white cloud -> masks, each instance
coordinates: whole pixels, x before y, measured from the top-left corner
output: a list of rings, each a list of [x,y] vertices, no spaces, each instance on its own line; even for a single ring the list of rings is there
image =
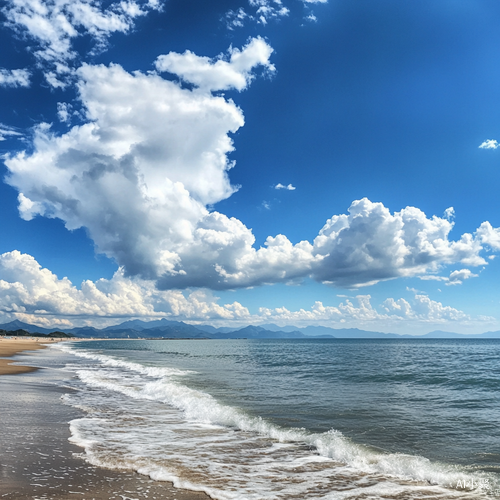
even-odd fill
[[[500,228],[493,228],[491,224],[486,221],[481,224],[477,231],[477,236],[483,245],[487,246],[493,250],[500,250]]]
[[[186,295],[178,291],[157,291],[151,281],[125,278],[122,270],[117,271],[111,280],[84,281],[79,290],[66,278],[60,279],[48,269],[44,269],[32,256],[15,251],[0,254],[0,314],[11,319],[15,318],[40,325],[56,325],[69,326],[86,322],[96,325],[101,321],[108,325],[111,320],[118,318],[140,317],[148,319],[159,317],[193,319],[200,321],[217,320],[240,320],[249,316],[248,310],[237,302],[221,306],[217,303],[218,299],[206,291],[196,291]]]
[[[317,300],[310,309],[289,310],[285,307],[271,308],[260,308],[257,314],[250,314],[249,310],[238,302],[221,305],[218,298],[208,291],[199,290],[188,293],[170,290],[164,291],[156,289],[153,282],[136,278],[126,278],[120,268],[110,280],[84,281],[78,288],[66,278],[60,279],[48,269],[43,268],[32,256],[14,251],[0,254],[0,323],[15,319],[42,326],[55,326],[68,327],[89,324],[102,327],[130,318],[154,319],[164,317],[170,319],[221,324],[237,327],[239,325],[273,323],[301,326],[319,324],[335,327],[355,326],[388,327],[400,324],[443,324],[449,322],[474,323],[489,322],[494,318],[472,318],[464,312],[443,304],[417,292],[412,300],[387,298],[379,309],[371,304],[371,295],[359,295],[353,298],[341,297],[345,300],[336,306],[328,306]]]
[[[429,219],[419,208],[409,207],[393,214],[380,203],[373,203],[366,199],[354,201],[349,209],[349,215],[340,215],[332,217],[321,230],[314,242],[314,255],[324,257],[312,271],[313,277],[319,281],[330,282],[338,286],[357,287],[397,277],[413,276],[435,271],[442,265],[457,262],[472,266],[483,265],[487,262],[480,255],[482,248],[480,235],[474,236],[466,233],[457,241],[449,241],[448,236],[454,224],[448,220],[434,216]]]
[[[448,322],[462,322],[471,320],[470,316],[462,311],[432,300],[428,296],[421,294],[416,294],[412,300],[388,298],[383,303],[379,311],[371,305],[371,295],[359,295],[352,299],[347,298],[337,306],[326,306],[318,300],[310,309],[301,309],[297,311],[291,311],[284,307],[271,309],[267,308],[259,308],[259,314],[262,322],[299,325],[320,324],[336,327],[351,325],[362,325],[371,324],[375,329],[377,324],[388,326],[403,322],[426,323],[442,324]],[[493,318],[487,318],[488,322]]]
[[[243,8],[239,8],[237,11],[230,10],[225,14],[224,19],[229,30],[234,30],[232,29],[243,27],[244,23],[247,18],[253,18],[247,14]]]
[[[68,75],[72,73],[70,61],[78,57],[72,45],[75,39],[85,35],[91,37],[95,45],[94,50],[103,50],[110,35],[117,32],[125,33],[131,30],[137,17],[142,16],[153,10],[161,10],[161,5],[158,0],[124,0],[104,6],[105,2],[98,0],[12,0],[1,10],[7,19],[7,23],[15,32],[33,42],[31,48],[40,64],[45,68],[47,81],[54,87],[65,87]]]
[[[9,137],[13,136],[14,137],[20,137],[23,135],[22,134],[11,127],[9,127],[5,125],[0,124],[0,141],[4,141]]]
[[[233,164],[227,157],[234,148],[229,134],[237,131],[244,123],[242,111],[230,99],[207,92],[231,85],[244,88],[252,78],[250,71],[256,64],[267,64],[272,49],[262,39],[254,39],[240,51],[232,48],[229,61],[213,61],[193,55],[188,69],[180,62],[174,70],[206,91],[184,88],[178,83],[165,80],[155,74],[129,73],[119,66],[84,65],[77,71],[79,95],[88,121],[61,135],[54,134],[48,124],[41,124],[35,129],[33,153],[22,152],[5,160],[8,171],[7,182],[19,191],[19,211],[26,221],[38,215],[62,219],[68,229],[86,227],[98,250],[117,261],[126,275],[155,280],[161,289],[196,287],[227,289],[281,282],[294,282],[309,276],[318,281],[349,288],[369,285],[382,280],[436,273],[443,265],[461,263],[464,267],[487,265],[481,253],[485,249],[500,250],[500,230],[484,222],[475,234],[465,234],[456,241],[448,239],[454,222],[434,216],[429,219],[419,208],[409,207],[393,214],[382,204],[365,199],[354,201],[346,214],[336,215],[326,222],[312,244],[306,240],[293,245],[285,235],[269,236],[261,248],[254,248],[255,236],[241,221],[207,209],[211,205],[228,197],[237,189],[230,184],[228,173]],[[241,84],[234,83],[234,74],[242,76]]]
[[[444,212],[444,218],[448,220],[452,220],[455,216],[455,211],[453,207],[448,207]]]
[[[57,114],[60,121],[65,123],[69,123],[71,119],[71,114],[72,108],[71,104],[62,102],[58,102],[60,103],[57,103]]]
[[[31,75],[29,71],[25,69],[13,69],[15,70],[0,69],[0,87],[30,87],[30,77]]]
[[[290,10],[284,6],[282,0],[249,0],[249,10],[253,12],[250,14],[242,8],[235,10],[229,10],[225,15],[223,19],[225,22],[228,29],[232,30],[236,28],[243,27],[246,20],[253,21],[266,26],[270,20],[277,20],[289,14]]]
[[[280,183],[278,183],[275,187],[275,189],[279,190],[282,189],[289,190],[291,191],[296,189],[292,184],[284,185]]]
[[[255,17],[258,22],[265,25],[272,19],[280,18],[289,14],[289,9],[283,6],[281,0],[249,0],[250,6],[256,8],[256,12]]]
[[[428,281],[430,280],[447,282],[446,283],[447,286],[452,285],[458,285],[462,284],[464,280],[474,277],[478,277],[478,274],[474,274],[468,269],[463,269],[459,270],[455,270],[450,273],[449,277],[433,275],[420,276],[419,279]]]
[[[257,66],[262,66],[269,72],[274,72],[276,68],[268,61],[273,50],[261,37],[251,39],[241,51],[236,48],[230,48],[228,60],[224,60],[222,55],[215,59],[198,56],[190,51],[180,54],[172,52],[166,55],[162,55],[157,58],[155,65],[158,71],[174,73],[185,81],[193,84],[205,91],[212,91],[234,89],[241,91],[248,87],[254,76],[251,71]]]
[[[485,140],[479,147],[479,148],[484,149],[497,149],[500,145],[496,140]]]
[[[434,301],[425,295],[416,294],[411,304],[404,299],[395,300],[391,298],[385,300],[383,306],[386,312],[390,315],[398,316],[402,319],[413,320],[417,320],[420,322],[439,323],[443,323],[447,321],[467,321],[472,318],[464,312],[448,306],[444,306],[441,302]]]
[[[478,275],[477,274],[473,274],[469,269],[460,269],[462,270],[457,270],[452,272],[449,277],[447,285],[449,285],[462,284],[464,280],[469,279],[473,277],[477,277]]]

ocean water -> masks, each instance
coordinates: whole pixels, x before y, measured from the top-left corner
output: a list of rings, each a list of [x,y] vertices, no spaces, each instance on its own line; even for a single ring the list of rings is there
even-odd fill
[[[349,499],[500,498],[500,340],[309,340],[128,340],[61,343],[54,347],[66,351],[73,391],[64,397],[66,403],[84,410],[86,417],[70,422],[72,441],[81,447],[86,460],[95,465],[133,470],[156,479],[172,481],[176,486],[205,492],[215,499]]]

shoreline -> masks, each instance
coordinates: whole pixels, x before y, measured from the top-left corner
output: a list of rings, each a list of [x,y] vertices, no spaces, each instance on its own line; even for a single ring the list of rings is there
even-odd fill
[[[10,338],[4,338],[0,337],[0,375],[12,375],[33,372],[39,369],[36,367],[21,365],[15,365],[16,360],[6,359],[22,353],[27,353],[41,349],[45,349],[48,345],[61,340],[48,341],[44,339],[36,339],[35,337],[21,338],[16,337]]]
[[[69,421],[85,417],[85,413],[62,402],[61,397],[70,390],[58,386],[53,381],[61,376],[50,368],[40,368],[26,366],[6,365],[22,371],[8,371],[8,376],[0,375],[0,399],[2,403],[2,438],[0,442],[0,498],[7,500],[49,499],[54,500],[119,500],[128,499],[211,500],[205,493],[175,488],[172,483],[153,480],[134,471],[102,468],[90,464],[83,458],[83,449],[70,442]],[[0,356],[13,356],[20,354],[36,357],[39,353],[34,351],[44,350],[50,342],[43,341],[2,339],[0,343]],[[13,363],[13,359],[4,359],[8,363]]]

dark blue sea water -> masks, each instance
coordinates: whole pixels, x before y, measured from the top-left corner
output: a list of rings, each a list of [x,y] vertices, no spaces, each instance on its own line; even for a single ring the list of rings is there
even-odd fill
[[[454,498],[500,496],[500,341],[496,340],[308,340],[138,340],[75,342],[63,347],[71,357],[69,367],[75,374],[72,384],[78,391],[66,397],[68,403],[84,409],[89,416],[71,423],[73,440],[84,448],[88,461],[98,465],[129,468],[159,479],[174,481],[178,486],[201,490],[218,499],[367,498]]]

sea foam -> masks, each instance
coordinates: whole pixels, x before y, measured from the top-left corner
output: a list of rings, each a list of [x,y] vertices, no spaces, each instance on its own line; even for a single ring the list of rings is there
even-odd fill
[[[172,481],[176,486],[203,491],[217,499],[306,498],[338,499],[375,496],[396,497],[403,495],[422,498],[428,496],[448,498],[483,495],[486,491],[476,485],[493,484],[494,478],[486,473],[473,474],[458,466],[433,462],[423,457],[397,453],[383,453],[354,442],[335,429],[322,433],[314,433],[302,428],[285,428],[236,408],[222,404],[205,392],[188,387],[183,379],[192,372],[165,367],[152,367],[85,350],[72,350],[69,345],[61,348],[93,363],[83,367],[77,364],[73,368],[83,387],[91,390],[68,398],[70,403],[89,411],[89,417],[71,422],[72,441],[84,448],[88,461],[101,466],[130,468],[156,479]],[[455,489],[458,483],[477,486],[466,490]],[[276,488],[276,482],[281,478],[285,483]]]

